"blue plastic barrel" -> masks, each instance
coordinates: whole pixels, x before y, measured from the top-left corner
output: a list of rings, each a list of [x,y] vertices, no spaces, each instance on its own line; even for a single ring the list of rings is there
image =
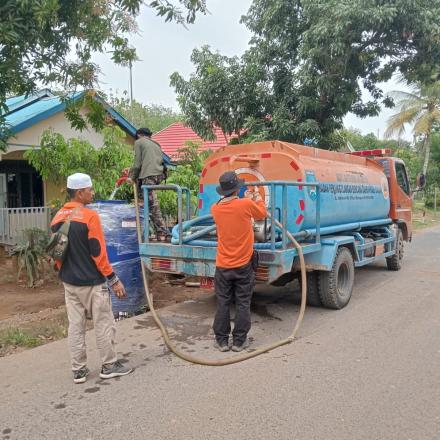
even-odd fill
[[[116,275],[120,278],[126,289],[127,297],[119,300],[111,289],[112,310],[115,317],[119,317],[120,313],[132,315],[141,311],[144,307],[146,303],[145,293],[143,285],[136,226],[136,216],[135,207],[123,201],[100,201],[88,206],[99,213],[104,233],[109,260]]]

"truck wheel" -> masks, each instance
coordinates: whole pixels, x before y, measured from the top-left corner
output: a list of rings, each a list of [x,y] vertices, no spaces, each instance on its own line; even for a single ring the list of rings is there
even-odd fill
[[[306,305],[314,307],[322,307],[322,303],[318,292],[319,286],[318,278],[319,278],[319,271],[313,271],[311,272],[306,272],[307,284],[307,296]],[[294,296],[294,300],[295,304],[301,304],[301,275],[298,279],[300,288],[299,291],[295,291]]]
[[[400,270],[402,266],[402,262],[404,254],[404,244],[403,237],[402,233],[400,229],[397,230],[396,245],[396,250],[395,254],[391,256],[386,258],[386,261],[388,270],[396,271]]]
[[[344,247],[338,249],[331,271],[320,271],[318,282],[319,286],[318,292],[323,306],[327,308],[336,309],[341,309],[347,305],[350,300],[352,294],[354,282],[354,263],[350,250]]]

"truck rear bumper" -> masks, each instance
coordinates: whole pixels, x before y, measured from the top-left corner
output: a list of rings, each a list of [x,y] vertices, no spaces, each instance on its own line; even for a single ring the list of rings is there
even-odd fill
[[[185,245],[178,246],[166,243],[156,243],[151,242],[138,245],[140,253],[143,262],[150,271],[191,275],[203,277],[214,277],[215,267],[216,247],[209,247]],[[276,280],[283,274],[292,270],[294,260],[298,254],[295,248],[283,250],[259,250],[259,264],[256,274],[256,281],[268,283]],[[315,243],[302,245],[304,255],[317,252],[321,249],[321,245]]]

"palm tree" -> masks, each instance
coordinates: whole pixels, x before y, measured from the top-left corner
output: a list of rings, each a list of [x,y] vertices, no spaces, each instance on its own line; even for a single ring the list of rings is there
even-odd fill
[[[440,81],[437,81],[429,84],[419,84],[416,89],[412,92],[397,91],[391,92],[391,96],[397,99],[397,106],[400,110],[388,120],[388,127],[385,133],[385,137],[391,137],[396,131],[399,136],[405,132],[405,124],[413,125],[413,134],[417,137],[422,137],[422,150],[424,155],[423,174],[426,175],[430,156],[431,141],[430,136],[434,125],[440,124]]]

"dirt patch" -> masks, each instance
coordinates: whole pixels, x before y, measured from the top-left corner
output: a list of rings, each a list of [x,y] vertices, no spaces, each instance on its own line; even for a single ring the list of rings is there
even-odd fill
[[[17,284],[15,271],[12,259],[8,257],[0,266],[0,283],[1,287],[0,292],[0,321],[10,318],[17,315],[23,315],[35,313],[48,309],[58,308],[64,304],[64,293],[62,284],[57,279],[55,274],[48,273],[40,286],[32,288],[26,287],[24,280],[20,280]]]
[[[189,300],[196,300],[202,297],[212,295],[213,290],[208,290],[195,287],[187,287],[185,283],[196,283],[198,282],[197,278],[179,278],[175,276],[157,273],[149,274],[149,278],[148,282],[150,291],[153,297],[155,308],[159,308]]]
[[[42,344],[65,337],[67,333],[67,318],[64,303],[64,288],[54,272],[48,270],[41,285],[33,288],[27,288],[24,280],[17,282],[12,258],[7,258],[0,262],[0,357],[24,350],[26,347],[9,343],[1,343],[2,337],[11,329],[15,331],[22,331],[33,338],[38,339],[38,343]],[[149,287],[154,299],[155,307],[159,308],[189,300],[196,300],[201,297],[212,294],[212,291],[184,286],[187,281],[195,281],[168,275],[155,273],[150,276]],[[92,322],[88,321],[88,327],[93,328]]]
[[[25,279],[17,280],[16,276],[17,270],[12,258],[6,258],[1,261],[0,270],[0,356],[16,353],[32,346],[39,345],[64,337],[67,329],[67,318],[64,305],[64,293],[62,284],[58,280],[56,275],[48,266],[43,280],[37,287],[31,288],[27,287]]]

